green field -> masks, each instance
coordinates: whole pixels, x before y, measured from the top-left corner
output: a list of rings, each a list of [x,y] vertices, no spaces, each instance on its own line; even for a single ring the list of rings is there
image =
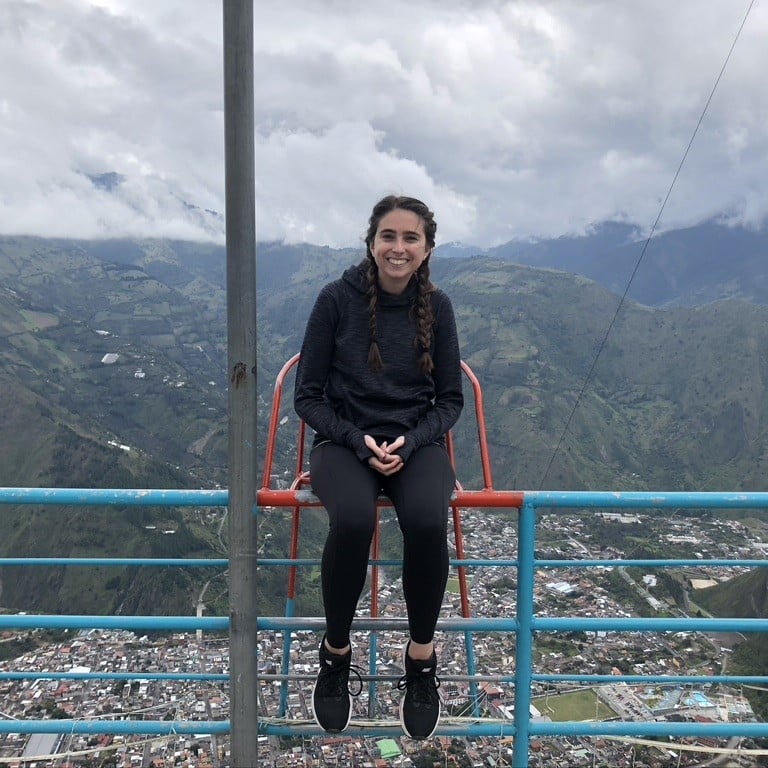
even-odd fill
[[[593,689],[587,689],[543,697],[539,697],[532,700],[533,705],[544,715],[550,717],[554,722],[573,721],[602,720],[616,716],[615,712],[599,699]]]

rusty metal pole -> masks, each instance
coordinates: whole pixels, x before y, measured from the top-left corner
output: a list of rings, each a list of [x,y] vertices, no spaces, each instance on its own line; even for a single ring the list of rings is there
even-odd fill
[[[229,516],[230,692],[231,768],[248,768],[257,764],[256,568],[257,546],[254,512],[256,493],[256,284],[254,131],[253,0],[222,0],[223,7],[227,290],[228,394],[229,418]]]

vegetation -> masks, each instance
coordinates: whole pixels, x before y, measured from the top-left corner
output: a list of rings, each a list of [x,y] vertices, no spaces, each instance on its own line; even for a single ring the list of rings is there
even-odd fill
[[[598,720],[604,720],[615,716],[613,710],[604,703],[597,695],[592,688],[538,698],[534,699],[532,703],[544,715],[549,717],[556,722]]]
[[[599,284],[565,272],[522,266],[498,250],[495,256],[435,260],[432,278],[453,297],[464,356],[482,383],[494,484],[496,488],[721,490],[762,488],[768,463],[764,448],[768,410],[763,353],[768,339],[768,307],[738,298],[739,291],[721,293],[735,298],[698,306],[644,306],[626,300],[616,318],[617,295]],[[226,486],[226,310],[223,248],[186,243],[147,241],[79,242],[3,237],[0,246],[0,404],[0,482],[7,486],[144,487],[178,488]],[[0,518],[0,554],[7,556],[221,556],[226,550],[226,525],[220,530],[223,510],[8,507]],[[12,610],[190,612],[204,583],[212,577],[208,610],[226,611],[226,578],[224,573],[115,567],[96,569],[54,567],[10,570],[1,569],[3,605]],[[261,244],[258,267],[258,327],[259,447],[263,449],[275,375],[285,360],[299,349],[304,324],[318,286],[361,257],[357,250]],[[470,387],[466,387],[467,409],[454,430],[460,481],[469,488],[483,485]],[[596,520],[593,536],[635,558],[663,554],[643,531]],[[284,393],[275,459],[275,474],[293,473],[297,421],[292,409],[290,380]],[[258,518],[262,557],[286,557],[290,551],[290,522],[277,510]],[[257,596],[264,613],[283,610],[287,586],[286,569],[261,569]],[[301,557],[317,558],[325,533],[324,514],[310,510],[301,514]],[[297,611],[319,611],[317,574],[303,568],[298,579]],[[396,556],[399,538],[395,522],[388,522],[382,540],[383,556]],[[678,585],[665,579],[661,588],[677,598]],[[622,576],[612,575],[611,588],[627,587]],[[114,365],[101,362],[107,352],[119,355]],[[763,512],[744,512],[759,525]]]

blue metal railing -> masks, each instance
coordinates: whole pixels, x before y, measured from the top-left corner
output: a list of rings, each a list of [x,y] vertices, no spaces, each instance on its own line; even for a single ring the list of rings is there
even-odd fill
[[[552,560],[535,558],[535,539],[538,511],[610,509],[768,509],[768,493],[548,492],[526,492],[518,518],[518,558],[498,559],[456,559],[454,566],[517,568],[516,616],[440,619],[437,629],[447,632],[516,633],[515,673],[494,678],[514,685],[514,719],[510,722],[471,718],[464,721],[449,719],[438,727],[438,735],[514,737],[513,765],[526,767],[531,737],[599,736],[608,737],[768,737],[768,723],[667,722],[663,721],[545,722],[530,719],[533,683],[571,682],[594,686],[609,682],[671,684],[713,683],[767,685],[768,675],[648,675],[544,674],[534,671],[534,642],[536,633],[585,632],[768,632],[768,619],[704,618],[538,617],[534,609],[534,577],[537,569],[643,566],[659,567],[764,566],[760,559],[700,559]],[[227,491],[104,490],[74,489],[0,488],[0,504],[115,505],[140,506],[227,506]],[[229,628],[229,617],[160,616],[1,615],[0,629],[123,629],[141,632],[187,631],[224,632]],[[191,721],[100,720],[0,720],[0,733],[117,734],[230,734],[230,720]],[[5,558],[0,560],[2,566],[99,565],[227,567],[227,559]],[[206,680],[233,683],[226,674],[175,673],[49,672],[3,672],[0,679],[141,679]],[[322,618],[290,617],[259,617],[258,631],[291,633],[302,629],[322,631]],[[259,723],[259,733],[278,736],[321,735],[314,724],[273,720],[265,716]],[[353,721],[348,733],[372,736],[401,734],[399,724],[385,723],[357,724]],[[406,619],[360,618],[354,624],[358,630],[406,629]],[[278,558],[258,561],[263,566],[317,566],[318,560]],[[317,501],[303,491],[302,504],[313,505]],[[397,564],[390,560],[376,560],[380,564]]]

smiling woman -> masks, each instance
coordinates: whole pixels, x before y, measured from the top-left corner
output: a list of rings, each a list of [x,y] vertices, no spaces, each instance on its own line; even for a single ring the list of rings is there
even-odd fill
[[[308,322],[297,372],[294,403],[297,413],[316,433],[310,457],[311,485],[328,512],[329,528],[322,559],[321,581],[327,631],[319,649],[320,669],[313,693],[314,719],[328,732],[344,731],[351,720],[353,691],[348,688],[352,657],[349,631],[366,578],[369,549],[376,522],[376,501],[382,492],[392,501],[403,536],[403,585],[410,633],[403,652],[404,675],[397,687],[405,692],[400,705],[401,725],[411,738],[426,739],[434,732],[440,715],[434,635],[448,576],[447,517],[455,477],[446,448],[446,435],[460,415],[463,406],[461,360],[451,300],[429,280],[429,262],[435,243],[436,224],[430,208],[416,198],[387,196],[374,205],[365,241],[367,258],[321,290]]]

